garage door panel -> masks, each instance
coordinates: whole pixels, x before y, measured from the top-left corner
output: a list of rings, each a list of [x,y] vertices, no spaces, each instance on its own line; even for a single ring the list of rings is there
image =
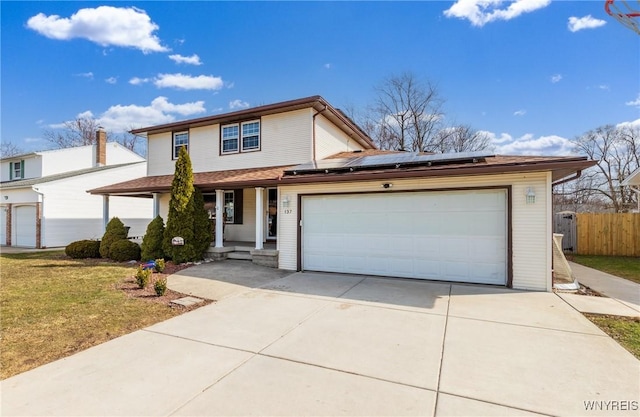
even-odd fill
[[[303,223],[302,236],[303,269],[338,272],[488,283],[504,285],[506,281],[506,190],[479,190],[472,191],[360,194],[317,197],[304,197],[302,211]]]
[[[15,210],[15,246],[32,247],[36,246],[36,206],[18,206]]]

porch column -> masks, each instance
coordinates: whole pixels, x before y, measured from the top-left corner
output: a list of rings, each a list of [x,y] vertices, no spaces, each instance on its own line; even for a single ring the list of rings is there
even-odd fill
[[[103,234],[106,230],[106,226],[109,221],[109,195],[103,195]]]
[[[263,249],[264,231],[264,187],[256,187],[256,221],[255,240],[256,245],[255,249],[259,250]]]
[[[158,193],[152,193],[153,199],[153,216],[154,220],[159,214],[160,204],[160,194]]]
[[[215,214],[215,248],[221,248],[224,246],[223,243],[224,219],[223,220],[224,200],[224,190],[215,190],[216,197]]]

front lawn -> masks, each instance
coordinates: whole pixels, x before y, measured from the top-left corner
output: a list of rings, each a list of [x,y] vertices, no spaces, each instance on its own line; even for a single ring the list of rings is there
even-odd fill
[[[0,329],[1,333],[0,344],[0,379],[4,379],[103,342],[166,319],[181,313],[181,309],[169,307],[167,303],[153,303],[132,296],[121,289],[123,281],[131,278],[135,271],[134,266],[99,260],[72,260],[60,252],[36,252],[25,254],[0,254]]]
[[[640,359],[640,319],[636,318],[613,316],[606,316],[589,314],[585,314],[585,316],[634,355],[636,358]]]
[[[636,257],[603,256],[587,255],[571,255],[566,257],[572,261],[582,265],[596,269],[614,275],[639,283],[640,283],[640,258]]]

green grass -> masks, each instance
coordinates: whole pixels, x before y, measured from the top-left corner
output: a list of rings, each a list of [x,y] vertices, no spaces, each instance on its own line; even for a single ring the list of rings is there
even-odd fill
[[[2,336],[0,340],[0,379],[6,378],[152,324],[181,313],[164,305],[129,297],[117,287],[124,279],[133,275],[135,271],[130,265],[92,260],[71,260],[61,252],[37,252],[25,254],[0,254],[0,330]]]
[[[602,256],[580,255],[571,255],[566,257],[573,262],[621,277],[635,282],[640,284],[640,258],[636,257]]]
[[[586,314],[587,318],[590,320],[634,355],[636,358],[640,359],[640,319],[614,316],[605,316]]]

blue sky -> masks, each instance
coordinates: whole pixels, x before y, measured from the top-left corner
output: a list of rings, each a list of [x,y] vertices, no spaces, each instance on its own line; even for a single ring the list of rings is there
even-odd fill
[[[390,2],[36,2],[1,1],[1,138],[29,151],[48,148],[41,133],[80,115],[93,115],[107,130],[116,131],[226,112],[237,109],[320,94],[337,108],[363,109],[375,100],[374,86],[387,76],[408,71],[437,85],[448,122],[466,124],[491,135],[499,153],[522,154],[565,154],[571,151],[569,140],[603,124],[640,123],[640,37],[604,13],[604,1],[494,0],[462,0],[458,1]]]

